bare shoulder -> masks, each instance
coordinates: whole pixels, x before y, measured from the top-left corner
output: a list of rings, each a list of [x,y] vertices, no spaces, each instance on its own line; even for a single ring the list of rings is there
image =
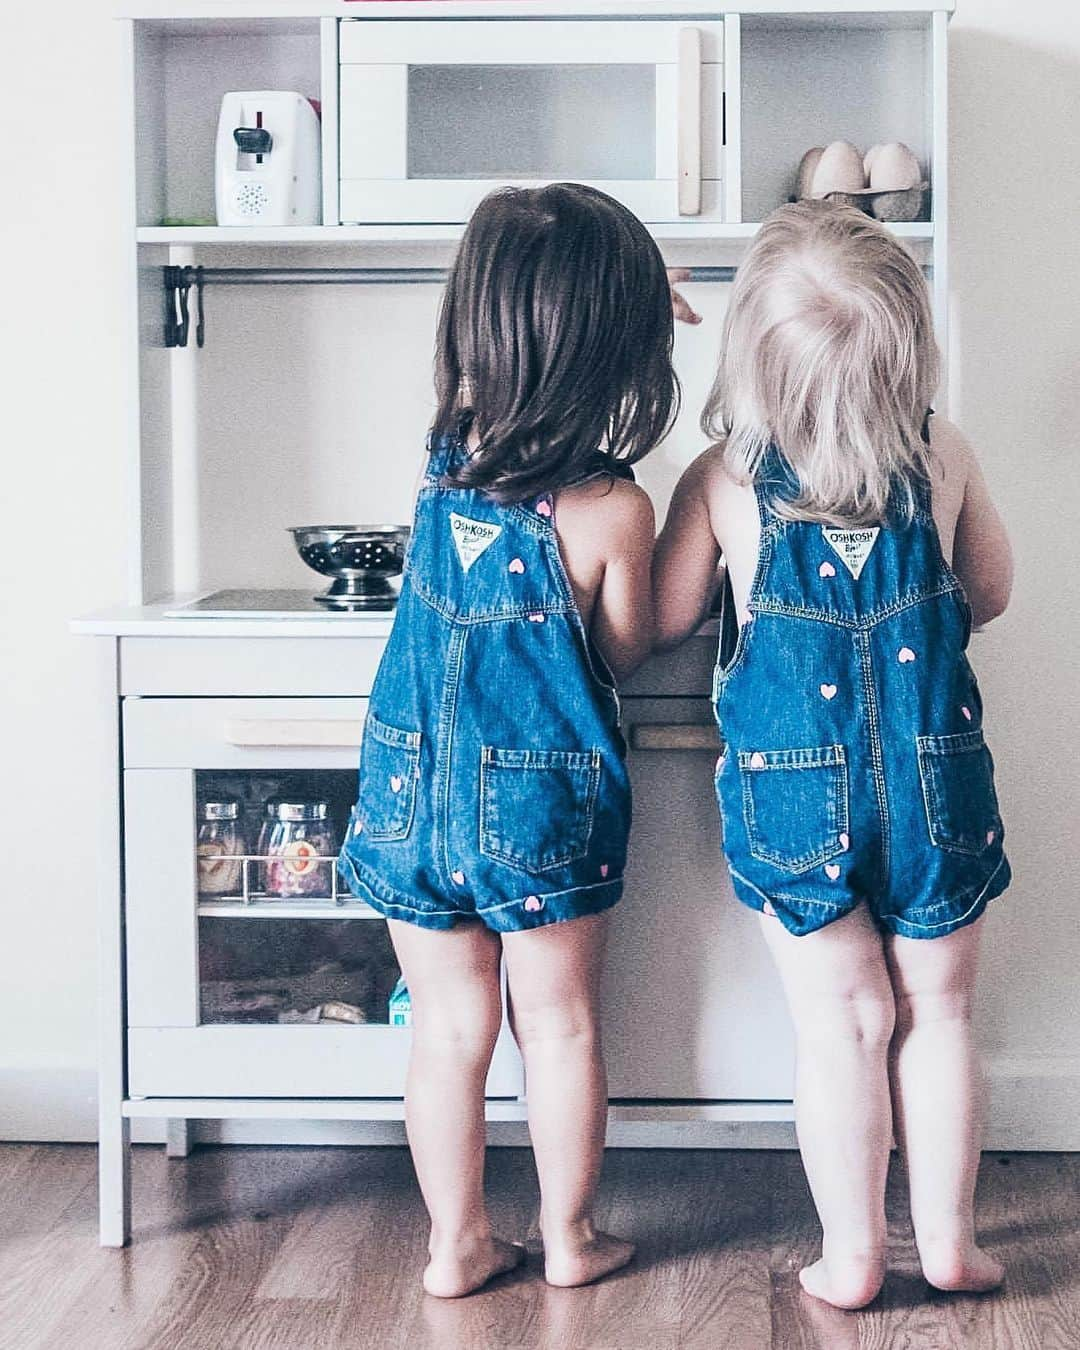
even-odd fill
[[[696,457],[684,471],[680,479],[680,487],[689,490],[696,490],[704,495],[716,489],[722,490],[725,483],[731,481],[729,472],[724,460],[724,444],[720,442],[711,446]]]
[[[974,451],[969,440],[955,424],[940,415],[935,415],[930,419],[931,475],[931,490],[932,510],[946,558],[951,561],[956,528],[964,503],[969,483],[978,472]]]
[[[974,448],[968,438],[956,424],[936,413],[930,420],[930,445],[938,472],[948,485],[957,484],[962,488],[976,460]]]
[[[566,529],[585,532],[594,540],[598,549],[610,557],[646,537],[651,545],[655,530],[655,515],[651,499],[644,489],[629,480],[603,477],[562,490],[558,493],[557,510],[560,532]]]
[[[757,517],[753,484],[749,477],[740,477],[730,464],[724,443],[720,442],[707,449],[690,468],[695,471],[697,489],[707,508],[718,541],[730,529],[731,525],[749,514],[756,521]]]
[[[704,504],[711,513],[721,506],[740,486],[733,477],[725,459],[723,442],[708,448],[694,459],[683,472],[677,484],[673,500],[673,508],[680,511],[687,509],[696,501]]]

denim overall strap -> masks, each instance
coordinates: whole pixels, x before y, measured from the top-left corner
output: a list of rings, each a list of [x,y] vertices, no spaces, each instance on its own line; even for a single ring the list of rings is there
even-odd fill
[[[467,457],[462,433],[443,433],[437,434],[433,432],[429,438],[424,482],[426,486],[440,483],[448,472]]]

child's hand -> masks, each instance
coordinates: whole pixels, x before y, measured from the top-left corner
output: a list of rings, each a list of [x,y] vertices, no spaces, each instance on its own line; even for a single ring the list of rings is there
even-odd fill
[[[691,274],[690,270],[685,268],[667,268],[667,275],[671,291],[673,312],[676,320],[692,325],[701,323],[701,316],[695,312],[683,296],[676,288],[676,284],[690,280]]]

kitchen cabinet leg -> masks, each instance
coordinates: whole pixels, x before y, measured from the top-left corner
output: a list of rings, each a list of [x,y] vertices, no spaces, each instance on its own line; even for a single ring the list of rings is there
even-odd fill
[[[100,855],[99,902],[100,929],[98,970],[99,990],[98,1159],[99,1183],[99,1242],[104,1247],[123,1247],[130,1238],[131,1216],[130,1177],[130,1121],[122,1114],[126,1090],[126,1016],[124,990],[123,882],[121,872],[120,784],[118,749],[120,743],[119,648],[115,639],[96,643],[95,674],[103,707],[111,711],[97,726],[91,748],[100,766],[100,780],[112,787],[97,796],[97,832],[104,845]]]
[[[170,1159],[182,1159],[188,1157],[192,1148],[192,1124],[190,1120],[185,1119],[167,1119],[166,1124],[166,1157]]]
[[[99,1136],[99,1244],[104,1247],[124,1247],[130,1239],[131,1221],[130,1158],[130,1122],[118,1114],[108,1122],[102,1120]]]

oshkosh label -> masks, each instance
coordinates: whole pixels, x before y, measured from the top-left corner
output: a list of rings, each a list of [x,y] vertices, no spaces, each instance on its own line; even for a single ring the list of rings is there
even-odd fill
[[[846,566],[854,578],[858,579],[872,550],[880,532],[880,527],[871,527],[849,530],[822,526],[824,537]]]
[[[451,512],[450,521],[453,541],[461,564],[466,574],[478,559],[502,532],[502,526],[476,520]]]

